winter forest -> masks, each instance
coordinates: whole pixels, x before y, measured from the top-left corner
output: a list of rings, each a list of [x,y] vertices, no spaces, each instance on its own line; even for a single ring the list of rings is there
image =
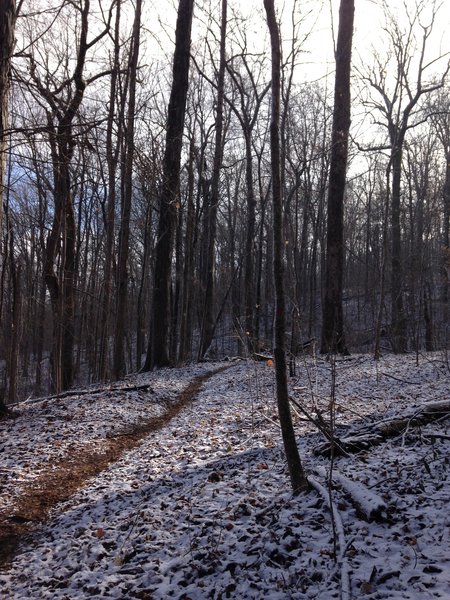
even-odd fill
[[[448,6],[435,0],[160,0],[0,0],[0,598],[6,600],[107,598],[153,600],[259,599],[280,600],[428,600],[449,598],[448,417],[450,413],[449,294],[450,262],[450,47]]]
[[[263,1],[246,6],[232,2],[201,2],[180,4],[178,54],[174,57],[177,8],[168,2],[22,0],[2,2],[1,73],[2,214],[0,280],[0,390],[5,405],[21,397],[62,391],[78,384],[117,379],[130,372],[210,358],[272,352],[276,291],[274,281],[274,228],[279,226],[284,273],[286,355],[295,356],[311,343],[321,352],[402,352],[445,348],[448,343],[450,156],[447,11],[436,2],[366,3],[356,9],[348,109],[345,93],[334,88],[345,83],[334,48],[339,41],[338,4],[294,1],[277,6],[280,27],[279,186],[282,217],[277,221],[272,202],[275,182],[271,169],[271,47]],[[333,135],[348,139],[347,157],[338,150],[333,169]],[[368,14],[380,24],[365,47]]]

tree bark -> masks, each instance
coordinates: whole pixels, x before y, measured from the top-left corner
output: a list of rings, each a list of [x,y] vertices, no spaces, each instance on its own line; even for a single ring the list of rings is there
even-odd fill
[[[348,145],[351,107],[350,88],[351,58],[354,14],[354,0],[341,0],[339,15],[339,26],[336,53],[336,70],[334,100],[334,108],[328,198],[326,266],[321,346],[321,353],[348,353],[345,337],[343,313],[344,234],[343,229],[344,201],[348,155]]]
[[[0,231],[2,230],[3,214],[3,201],[6,158],[6,144],[8,125],[8,102],[10,83],[10,77],[11,59],[15,42],[15,26],[17,13],[15,0],[3,0],[0,4]],[[7,412],[6,406],[0,398],[0,415]]]
[[[278,26],[276,18],[273,0],[264,0],[268,26],[271,40],[272,58],[272,100],[270,134],[272,186],[273,214],[274,259],[273,263],[276,300],[275,307],[275,328],[274,351],[278,410],[283,440],[293,492],[297,494],[308,489],[308,483],[303,468],[298,449],[290,410],[287,380],[285,348],[285,335],[286,331],[285,318],[284,265],[283,222],[280,158],[280,107],[281,85],[280,69],[281,59],[281,46]]]
[[[185,256],[182,289],[181,316],[180,329],[179,352],[178,361],[182,363],[186,362],[190,353],[190,348],[192,325],[192,288],[194,265],[194,254],[193,249],[195,221],[194,192],[194,140],[192,137],[190,145],[188,168],[188,187],[187,198],[186,221],[185,246]]]
[[[446,150],[446,160],[445,179],[443,191],[443,211],[444,219],[443,234],[442,279],[441,294],[443,305],[443,322],[448,324],[450,315],[449,305],[450,269],[450,151]],[[444,342],[448,342],[448,338],[446,338]]]
[[[91,42],[87,40],[90,9],[90,0],[85,0],[80,10],[80,23],[75,66],[71,77],[67,79],[64,86],[54,91],[51,87],[44,85],[38,73],[37,65],[32,55],[29,56],[31,77],[40,95],[48,104],[47,116],[49,141],[51,149],[53,172],[53,192],[55,205],[51,230],[47,238],[44,262],[44,278],[49,292],[53,313],[53,345],[51,357],[53,376],[53,388],[57,393],[72,386],[74,377],[73,353],[75,330],[75,296],[77,269],[77,229],[73,204],[71,178],[71,163],[76,143],[76,139],[73,130],[73,122],[79,111],[86,87],[86,81],[82,78],[88,49],[106,34],[109,26]],[[63,90],[68,92],[66,100],[60,96]],[[60,253],[60,265],[55,265],[58,253]]]
[[[15,43],[16,4],[14,0],[3,0],[0,4],[0,229],[2,224],[3,206],[3,195],[5,174],[6,156],[6,141],[8,126],[8,101],[10,85],[10,77],[11,59]]]
[[[225,70],[226,65],[225,48],[227,25],[227,0],[222,0],[221,30],[220,45],[220,58],[217,87],[217,103],[215,125],[215,146],[210,200],[208,208],[207,221],[207,252],[205,270],[203,277],[204,299],[201,338],[199,357],[201,360],[208,350],[211,344],[215,327],[214,312],[214,261],[216,234],[216,226],[218,205],[220,198],[219,190],[223,143],[223,117]]]
[[[166,142],[163,164],[163,177],[156,249],[154,283],[151,322],[151,335],[145,363],[143,370],[147,371],[153,368],[169,365],[170,291],[170,286],[174,230],[176,222],[176,205],[179,186],[182,143],[187,95],[189,82],[189,69],[191,38],[191,32],[194,4],[194,0],[180,0],[178,8],[175,49],[173,63],[173,79],[168,111]]]
[[[403,298],[403,274],[401,250],[401,226],[400,222],[401,204],[401,177],[402,149],[404,141],[404,135],[400,131],[394,139],[391,157],[392,167],[391,223],[392,228],[391,265],[391,304],[392,308],[391,321],[391,336],[393,349],[395,353],[405,353],[407,349],[406,321]]]
[[[125,151],[123,193],[120,224],[117,273],[117,290],[116,319],[114,345],[113,376],[116,380],[125,375],[126,371],[125,346],[125,337],[127,322],[128,274],[128,265],[130,220],[133,186],[134,132],[135,126],[136,92],[136,81],[138,64],[140,41],[141,15],[142,0],[137,0],[133,28],[132,46],[129,64],[129,73],[130,81],[126,131],[125,140]]]
[[[118,0],[117,4],[114,34],[114,54],[110,84],[108,115],[106,135],[106,157],[108,174],[105,219],[105,231],[106,235],[105,246],[105,260],[103,290],[101,307],[100,326],[100,345],[98,370],[100,379],[107,380],[108,376],[109,336],[110,330],[112,288],[111,284],[113,269],[114,234],[115,220],[116,194],[116,175],[119,156],[119,150],[122,138],[122,124],[124,98],[121,102],[116,146],[114,148],[113,136],[114,124],[116,116],[116,96],[118,84],[120,60],[120,28],[122,0]]]

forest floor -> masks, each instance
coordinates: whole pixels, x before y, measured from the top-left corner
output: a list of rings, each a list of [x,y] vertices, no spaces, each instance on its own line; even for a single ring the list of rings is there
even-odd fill
[[[376,446],[333,460],[333,486],[329,485],[330,459],[313,453],[325,438],[300,410],[293,414],[301,452],[312,487],[309,493],[295,497],[291,494],[277,417],[273,367],[264,362],[236,361],[198,365],[135,376],[103,388],[81,390],[54,399],[28,400],[16,407],[16,416],[0,422],[0,600],[111,598],[118,599],[310,599],[354,598],[410,600],[450,599],[450,468],[448,411],[421,427],[407,426]],[[388,355],[376,363],[369,355],[357,355],[330,363],[321,358],[305,357],[297,361],[296,375],[290,378],[292,398],[310,415],[328,417],[334,376],[336,432],[340,440],[377,422],[414,415],[423,405],[450,399],[450,373],[448,355],[435,353],[397,357]]]

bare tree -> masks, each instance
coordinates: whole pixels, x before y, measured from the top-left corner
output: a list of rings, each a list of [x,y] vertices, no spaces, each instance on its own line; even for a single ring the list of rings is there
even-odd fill
[[[11,60],[14,48],[15,40],[15,25],[17,14],[15,0],[3,0],[0,4],[0,231],[2,230],[3,212],[3,202],[6,156],[6,144],[8,125],[8,99],[10,84],[10,76]],[[0,415],[6,412],[6,406],[0,397]]]
[[[116,197],[116,175],[119,158],[119,154],[123,133],[122,121],[123,117],[124,91],[117,111],[116,95],[120,86],[119,76],[121,43],[120,36],[120,29],[122,0],[117,0],[113,42],[114,46],[112,64],[112,71],[110,79],[110,88],[106,135],[106,158],[108,174],[106,190],[105,229],[106,236],[105,245],[105,261],[103,291],[100,326],[100,338],[99,373],[100,379],[107,379],[108,369],[108,356],[111,302],[113,292],[111,284],[112,280]],[[114,145],[114,128],[116,120],[118,121],[117,128],[117,139]]]
[[[421,21],[422,15],[428,7],[428,2],[419,1],[414,12],[407,15],[407,26],[404,32],[397,20],[386,8],[388,23],[386,27],[390,42],[390,50],[385,60],[377,53],[375,57],[375,63],[368,74],[363,74],[363,79],[372,89],[374,97],[366,104],[382,117],[382,121],[376,119],[376,123],[387,129],[389,144],[372,149],[388,149],[390,153],[391,199],[391,332],[393,352],[401,353],[407,351],[407,321],[404,303],[404,280],[402,259],[401,200],[404,144],[408,130],[424,122],[427,117],[420,103],[422,97],[430,94],[444,85],[450,66],[448,62],[441,75],[437,76],[429,73],[439,59],[426,60],[426,49],[440,8],[433,2],[428,24],[424,25]],[[416,33],[417,28],[421,31],[421,38],[417,40]]]
[[[238,98],[236,102],[225,96],[226,99],[241,125],[245,146],[246,205],[247,209],[244,260],[244,289],[245,331],[248,350],[254,352],[254,308],[255,304],[254,275],[255,268],[254,251],[256,228],[256,211],[257,205],[254,181],[253,152],[253,137],[263,100],[270,89],[270,83],[266,84],[259,90],[258,80],[251,68],[245,49],[246,43],[246,38],[244,47],[234,60],[227,63],[227,68],[238,94]],[[243,67],[243,74],[238,67],[238,61],[242,61]]]
[[[173,80],[168,110],[166,142],[163,164],[163,177],[155,261],[155,268],[150,337],[146,360],[143,369],[149,370],[156,366],[169,365],[169,324],[171,269],[174,231],[176,222],[177,200],[179,189],[181,155],[186,104],[189,81],[189,70],[192,22],[194,5],[194,0],[180,0],[178,8],[175,47],[173,62]]]
[[[5,175],[6,151],[6,141],[8,126],[8,99],[10,84],[10,78],[11,60],[15,43],[15,26],[17,15],[16,4],[15,0],[3,0],[0,4],[0,228],[2,223],[2,206],[3,190]]]
[[[47,128],[53,168],[53,191],[55,207],[51,229],[46,242],[44,265],[44,276],[49,292],[54,316],[52,361],[53,371],[53,386],[56,392],[72,387],[74,376],[73,356],[75,335],[75,290],[77,274],[77,226],[72,194],[70,167],[76,145],[76,137],[74,131],[74,122],[79,112],[87,85],[97,79],[100,75],[95,75],[86,81],[83,76],[88,51],[100,41],[108,32],[112,13],[112,5],[109,12],[107,23],[101,32],[88,41],[90,9],[90,0],[81,0],[72,6],[79,19],[76,44],[77,51],[73,71],[66,74],[62,82],[51,81],[50,71],[41,72],[41,66],[32,51],[28,56],[32,89],[46,102]],[[58,273],[57,262],[58,253],[60,258],[60,268]]]
[[[289,470],[292,489],[295,494],[308,489],[308,482],[301,461],[293,427],[290,409],[287,379],[287,370],[285,350],[285,336],[286,332],[285,315],[283,219],[281,177],[280,129],[281,65],[281,47],[278,24],[276,18],[273,0],[263,0],[267,16],[267,22],[270,34],[272,54],[272,102],[270,131],[273,213],[274,259],[273,263],[275,291],[276,295],[274,350],[278,409],[283,439]]]
[[[442,213],[443,217],[442,236],[441,279],[441,300],[443,304],[443,322],[445,327],[448,324],[450,312],[449,304],[450,270],[450,102],[448,85],[446,88],[442,89],[437,98],[430,108],[432,122],[443,151],[444,159],[444,167],[442,191]]]
[[[142,0],[137,0],[135,10],[131,50],[128,71],[130,83],[125,139],[124,158],[123,191],[119,237],[117,277],[117,297],[114,354],[113,373],[116,380],[126,373],[124,344],[126,321],[128,289],[128,277],[127,268],[128,264],[130,220],[133,185],[134,132],[135,128],[136,93],[136,85],[140,40],[141,14]]]
[[[352,40],[353,34],[354,0],[340,0],[339,25],[336,52],[336,68],[333,125],[328,195],[327,238],[325,284],[323,303],[323,316],[321,346],[321,353],[348,353],[345,338],[342,299],[343,289],[344,243],[343,233],[344,227],[344,200],[348,154],[348,145],[351,111],[350,84]]]
[[[222,7],[220,41],[220,55],[217,79],[217,95],[215,129],[215,146],[210,196],[208,206],[205,207],[206,213],[205,217],[206,229],[205,235],[206,249],[204,260],[204,269],[201,275],[203,287],[204,300],[199,357],[203,359],[212,341],[215,323],[213,310],[214,306],[214,256],[216,237],[216,225],[218,205],[220,199],[219,188],[223,149],[223,117],[225,73],[226,61],[225,50],[227,27],[227,0],[222,0]]]

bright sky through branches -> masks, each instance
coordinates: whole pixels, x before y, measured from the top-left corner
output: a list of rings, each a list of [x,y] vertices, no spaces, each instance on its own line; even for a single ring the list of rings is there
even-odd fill
[[[369,63],[374,52],[387,52],[386,11],[396,19],[401,29],[407,31],[409,19],[413,19],[419,5],[422,17],[414,25],[416,36],[421,37],[421,26],[429,26],[433,5],[440,9],[428,45],[427,57],[431,61],[450,52],[450,38],[446,33],[450,27],[450,13],[444,3],[439,3],[416,0],[357,0],[355,10],[355,25],[353,49],[353,62],[361,65]],[[281,22],[282,36],[286,46],[290,44],[294,23],[297,39],[301,44],[302,50],[297,71],[297,78],[302,81],[313,81],[334,73],[333,43],[338,29],[339,0],[276,0],[276,9]],[[246,34],[248,43],[261,51],[267,41],[267,30],[262,0],[248,0],[244,1],[228,0],[230,21],[235,18],[240,20]],[[147,5],[148,22],[153,24],[148,33],[155,41],[158,37],[159,52],[171,53],[176,16],[176,1],[160,0]],[[203,35],[208,13],[212,15],[211,22],[219,20],[221,0],[204,0],[196,3],[193,31],[194,39]],[[438,73],[445,61],[438,61],[436,68]]]

